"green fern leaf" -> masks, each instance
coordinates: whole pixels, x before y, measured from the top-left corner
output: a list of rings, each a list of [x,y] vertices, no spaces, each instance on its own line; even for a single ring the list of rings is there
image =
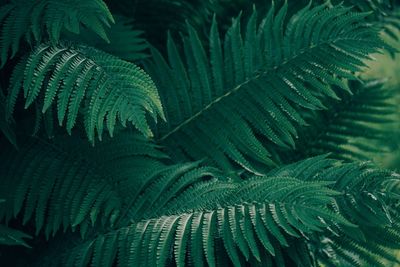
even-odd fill
[[[128,262],[137,266],[163,266],[174,259],[177,265],[189,264],[194,266],[215,265],[217,248],[219,257],[228,257],[236,266],[241,266],[242,260],[264,262],[264,252],[280,263],[279,254],[288,249],[293,257],[310,263],[307,255],[298,255],[289,245],[302,245],[301,235],[311,238],[324,232],[330,233],[329,227],[356,227],[338,213],[330,208],[330,204],[338,196],[336,192],[325,187],[333,182],[306,182],[287,177],[254,177],[246,181],[226,182],[201,176],[190,185],[184,185],[170,182],[166,184],[180,187],[180,192],[166,202],[153,201],[155,197],[159,197],[159,191],[149,186],[143,187],[141,194],[132,199],[132,204],[143,198],[140,202],[148,204],[147,213],[127,214],[132,222],[125,220],[127,225],[116,229],[111,229],[103,235],[87,241],[72,250],[65,258],[78,260],[81,248],[86,252],[88,245],[93,247],[94,251],[90,256],[93,262],[100,263],[114,264],[117,257],[130,257],[117,259],[122,267]],[[160,184],[161,180],[177,180],[176,175],[184,177],[185,173],[196,169],[195,164],[181,166],[177,165],[166,169],[152,178],[154,186]],[[187,203],[188,195],[196,197],[197,207],[193,209],[194,205]],[[116,247],[128,253],[115,255],[114,251]],[[114,256],[111,261],[103,259],[104,253]],[[289,218],[289,212],[292,217],[296,216],[296,224]],[[133,240],[129,235],[132,231],[136,231]],[[107,240],[112,240],[114,244],[105,245]],[[267,195],[260,192],[270,191]],[[71,266],[66,262],[62,262],[66,266]],[[254,193],[255,188],[260,191]],[[178,192],[177,189],[169,192]],[[218,194],[219,198],[213,199]]]
[[[81,225],[95,225],[103,215],[102,224],[113,225],[122,213],[123,197],[129,203],[128,199],[134,188],[138,188],[141,182],[136,180],[136,175],[151,166],[155,169],[163,165],[156,160],[166,157],[157,148],[139,136],[121,133],[115,143],[107,140],[100,146],[98,151],[93,151],[89,145],[77,140],[69,142],[64,139],[64,146],[55,147],[51,144],[41,141],[34,140],[26,141],[19,152],[3,143],[0,158],[8,164],[2,165],[0,170],[7,187],[1,187],[0,191],[7,201],[0,212],[0,217],[7,221],[23,212],[23,222],[26,223],[34,219],[37,235],[43,230],[47,237],[56,234],[60,227],[69,228],[84,227]],[[131,165],[131,171],[114,172],[112,177],[107,168],[99,167],[106,164],[118,168],[118,164],[124,165],[134,158],[138,159],[138,166]],[[120,193],[115,187],[111,179],[124,183],[130,182],[121,188]],[[108,157],[100,157],[102,151],[109,150],[111,145],[114,150]],[[84,161],[86,156],[99,159],[98,163]],[[143,164],[141,159],[146,156],[155,159]],[[17,168],[18,164],[22,169]]]
[[[63,124],[66,118],[67,130],[70,134],[76,122],[80,109],[84,110],[84,123],[88,138],[93,142],[96,132],[101,140],[105,120],[107,120],[107,127],[111,137],[113,134],[117,116],[124,127],[129,121],[141,132],[148,137],[153,135],[147,123],[146,112],[150,114],[155,121],[158,115],[164,118],[160,100],[154,84],[147,74],[136,66],[95,49],[84,46],[64,45],[51,46],[46,44],[38,46],[22,65],[25,65],[23,87],[26,100],[25,109],[42,96],[44,100],[42,111],[44,114],[51,105],[55,105],[57,96],[57,110],[59,125]],[[7,114],[11,114],[14,108],[16,98],[21,87],[21,80],[17,79],[11,80]],[[14,78],[20,74],[22,66],[18,65],[15,70]]]
[[[24,246],[30,248],[31,248],[25,241],[24,239],[29,239],[33,238],[29,235],[17,230],[8,227],[0,224],[0,245],[9,245],[7,246],[16,245]],[[0,204],[4,203],[5,201],[4,199],[0,199]]]
[[[115,23],[113,18],[105,3],[101,0],[80,1],[76,0],[58,1],[42,0],[38,1],[12,0],[11,2],[1,6],[0,13],[0,21],[2,25],[0,34],[1,44],[1,67],[3,67],[9,56],[14,57],[18,50],[22,38],[26,37],[27,41],[30,42],[32,34],[36,42],[40,42],[47,38],[54,44],[59,41],[61,32],[64,28],[70,32],[79,33],[81,25],[91,30],[107,41],[108,39],[105,31],[105,27],[110,27],[110,23]]]
[[[87,30],[83,31],[78,35],[67,35],[66,37],[70,40],[74,40],[78,42],[84,43],[128,61],[135,61],[149,57],[145,50],[148,49],[149,45],[143,36],[144,31],[136,30],[134,29],[135,23],[127,17],[121,16],[115,16],[115,24],[111,25],[111,27],[106,29],[106,33],[109,40],[109,43],[92,32]]]
[[[285,153],[280,157],[285,160],[292,158],[292,155],[298,155],[300,159],[304,156],[313,156],[326,153],[332,153],[332,156],[349,161],[356,160],[367,160],[372,153],[376,153],[388,151],[388,139],[390,128],[394,121],[396,108],[392,100],[395,93],[394,88],[386,88],[382,81],[373,81],[355,82],[350,84],[352,95],[346,94],[338,94],[342,100],[330,102],[328,110],[313,112],[305,115],[307,122],[310,126],[299,132],[299,139],[296,145],[296,152]]]
[[[292,17],[285,24],[287,4],[278,10],[273,5],[261,23],[256,27],[257,15],[255,11],[247,24],[245,34],[241,34],[240,17],[234,20],[224,39],[223,46],[218,33],[215,18],[210,33],[209,58],[194,29],[188,26],[189,36],[183,39],[184,59],[177,53],[174,42],[169,37],[168,44],[168,64],[156,50],[152,51],[154,62],[149,64],[147,68],[159,88],[162,100],[165,104],[167,123],[157,125],[157,140],[171,149],[171,154],[178,158],[200,159],[205,157],[223,169],[232,170],[236,164],[250,172],[260,174],[260,170],[274,164],[275,149],[294,147],[298,125],[304,125],[304,121],[300,112],[301,108],[316,110],[325,108],[319,95],[337,97],[330,86],[337,85],[348,91],[345,79],[355,79],[353,71],[358,71],[364,66],[363,59],[385,45],[377,35],[377,29],[365,25],[364,18],[369,14],[352,12],[348,9],[340,6],[330,7],[326,4],[312,8],[308,6]]]

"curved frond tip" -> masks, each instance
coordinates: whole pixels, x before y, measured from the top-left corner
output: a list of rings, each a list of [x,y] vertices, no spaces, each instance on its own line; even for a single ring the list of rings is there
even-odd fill
[[[7,102],[7,116],[11,116],[19,92],[23,87],[26,109],[35,101],[41,103],[43,114],[52,105],[56,106],[58,122],[61,126],[66,120],[66,128],[69,134],[75,125],[78,117],[82,116],[88,138],[93,143],[96,131],[101,140],[104,124],[112,136],[117,119],[124,127],[129,121],[141,132],[146,136],[153,136],[147,121],[147,113],[156,121],[158,116],[164,118],[163,112],[157,89],[149,76],[142,70],[132,63],[126,62],[99,50],[82,45],[61,44],[57,45],[42,44],[35,49],[26,60],[21,61],[15,68],[11,82]]]

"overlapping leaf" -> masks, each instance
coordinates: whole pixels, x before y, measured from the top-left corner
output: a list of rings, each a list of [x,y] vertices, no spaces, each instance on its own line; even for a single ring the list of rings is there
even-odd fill
[[[174,197],[168,193],[179,191],[173,187],[179,183],[170,181],[171,188],[154,199],[154,191],[146,190],[142,196],[146,202],[158,204],[146,209],[146,213],[140,215],[140,209],[135,209],[140,216],[135,216],[137,221],[128,226],[113,230],[68,250],[61,262],[66,266],[85,266],[91,261],[94,265],[103,264],[107,266],[164,266],[175,261],[176,266],[197,265],[206,265],[215,266],[221,258],[229,259],[230,264],[241,267],[247,261],[256,263],[281,262],[293,263],[299,260],[313,264],[310,255],[301,253],[290,247],[293,246],[305,249],[306,243],[302,237],[321,231],[331,223],[343,224],[352,227],[353,225],[334,212],[329,210],[328,205],[337,193],[327,188],[325,182],[305,183],[293,178],[279,177],[258,177],[245,182],[224,182],[213,180],[195,182]],[[179,177],[188,179],[189,173]],[[282,256],[286,253],[290,257],[286,259]],[[192,179],[199,174],[191,173]],[[60,262],[53,262],[56,266]],[[178,179],[171,177],[173,181]]]
[[[44,0],[37,1],[33,0],[12,0],[0,7],[0,21],[1,25],[0,40],[1,65],[3,67],[9,57],[14,57],[18,51],[22,39],[24,38],[29,42],[50,39],[53,43],[57,43],[60,37],[61,31],[65,29],[71,32],[79,33],[81,27],[84,26],[95,32],[104,39],[108,40],[104,29],[114,22],[112,15],[105,4],[102,0],[66,0],[62,1]]]
[[[217,24],[214,19],[210,34],[209,53],[206,52],[195,31],[189,25],[189,36],[183,39],[184,49],[184,58],[180,54],[173,40],[168,38],[168,63],[157,51],[153,51],[154,62],[147,67],[158,86],[165,108],[167,123],[158,124],[156,138],[170,149],[171,154],[177,158],[201,159],[205,158],[225,170],[231,170],[237,165],[253,173],[257,173],[276,162],[275,149],[286,149],[294,146],[299,125],[306,125],[298,109],[316,110],[325,108],[320,96],[337,97],[331,86],[335,85],[345,90],[349,90],[345,79],[354,79],[354,73],[360,70],[369,53],[377,52],[384,44],[379,38],[377,29],[364,23],[365,13],[355,13],[349,8],[340,6],[330,7],[326,4],[311,8],[309,5],[290,18],[286,18],[287,3],[277,10],[274,4],[260,25],[255,11],[245,27],[245,34],[241,34],[240,17],[234,20],[223,41],[219,37]]]
[[[47,237],[56,234],[60,228],[66,229],[79,227],[83,236],[90,226],[95,224],[99,221],[106,225],[112,225],[120,215],[121,208],[138,187],[143,186],[145,179],[138,179],[140,174],[146,173],[151,169],[162,169],[163,165],[156,160],[166,158],[153,144],[147,143],[144,137],[126,133],[122,133],[111,142],[109,138],[94,150],[83,140],[75,139],[71,140],[57,139],[62,145],[57,145],[37,140],[29,140],[21,144],[19,152],[2,142],[0,156],[2,163],[0,169],[2,180],[0,187],[0,193],[6,201],[0,208],[0,220],[8,221],[16,216],[21,216],[24,224],[34,219],[37,234],[43,230]]]
[[[350,84],[352,94],[344,93],[340,95],[341,100],[333,100],[327,103],[328,109],[320,111],[314,111],[310,112],[304,116],[309,126],[303,128],[299,133],[299,138],[296,143],[296,150],[285,153],[281,157],[284,161],[294,157],[296,159],[328,153],[332,153],[332,156],[349,161],[356,160],[368,160],[372,154],[382,153],[388,150],[388,138],[394,122],[396,114],[396,108],[393,99],[395,95],[395,89],[390,87],[386,87],[383,81],[375,80],[370,81],[354,82]]]

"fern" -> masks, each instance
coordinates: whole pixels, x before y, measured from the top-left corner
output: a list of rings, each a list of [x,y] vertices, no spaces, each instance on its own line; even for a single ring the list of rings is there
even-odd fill
[[[150,114],[155,121],[158,116],[164,117],[156,87],[148,75],[138,67],[133,64],[119,59],[96,49],[81,45],[62,44],[54,46],[47,44],[42,44],[35,49],[27,59],[22,61],[16,66],[11,81],[7,104],[7,116],[10,117],[13,111],[18,94],[23,87],[26,109],[37,99],[41,99],[43,114],[53,105],[57,105],[57,116],[60,126],[66,121],[66,128],[69,134],[76,123],[80,110],[84,110],[84,123],[87,135],[90,141],[94,142],[95,130],[101,140],[105,121],[110,134],[112,136],[117,119],[126,127],[126,122],[130,122],[147,137],[153,135],[147,123],[146,112]]]
[[[304,115],[305,119],[309,126],[299,132],[299,138],[296,144],[296,153],[291,152],[280,156],[285,160],[295,157],[296,160],[306,157],[318,155],[326,153],[332,153],[332,156],[349,161],[358,160],[368,160],[371,154],[388,151],[388,144],[387,139],[391,126],[395,121],[396,108],[392,100],[395,94],[394,88],[385,88],[383,81],[376,81],[356,82],[350,83],[351,94],[345,93],[340,95],[341,100],[334,100],[329,103],[327,110],[317,111],[313,111],[308,114]]]
[[[366,246],[380,256],[391,258],[391,253],[383,253],[390,244],[386,242],[368,246],[365,239],[361,242],[353,238],[354,234],[367,227],[366,235],[374,236],[384,231],[385,227],[392,227],[393,233],[399,234],[400,228],[388,221],[374,220],[381,217],[382,207],[389,209],[390,199],[388,192],[380,191],[379,186],[384,186],[386,182],[399,179],[391,174],[356,165],[335,166],[337,162],[319,157],[303,161],[272,172],[264,177],[254,177],[246,181],[228,182],[213,180],[195,180],[196,172],[189,172],[180,178],[169,175],[162,178],[164,186],[168,180],[171,187],[165,191],[154,190],[156,185],[161,183],[156,180],[134,202],[141,206],[134,205],[137,212],[129,217],[135,222],[125,227],[110,230],[69,249],[59,262],[45,263],[54,266],[85,266],[90,262],[95,265],[101,262],[111,267],[115,263],[119,266],[164,266],[173,262],[178,266],[184,266],[188,263],[215,266],[217,250],[219,257],[228,257],[234,266],[243,266],[246,261],[264,264],[269,262],[275,266],[295,264],[302,266],[313,266],[311,255],[307,254],[306,246],[317,246],[323,253],[325,238],[337,239],[337,231],[341,231],[346,240]],[[347,205],[345,199],[350,198],[349,194],[360,197],[366,193],[359,191],[360,182],[365,190],[372,189],[371,193],[380,192],[389,198],[378,205],[367,206],[374,212],[364,213],[370,220],[359,219],[353,216],[354,211],[367,205],[366,199],[360,199],[357,207]],[[370,258],[366,255],[349,245],[347,249],[362,261]],[[192,185],[182,188],[178,181],[189,176],[194,179]],[[174,187],[179,185],[183,191],[174,197],[171,193],[178,192]],[[147,202],[146,213],[141,213],[140,207]],[[322,255],[318,255],[321,261],[327,261]],[[398,243],[392,243],[391,246],[398,247]],[[336,256],[342,260],[339,251]],[[340,243],[335,240],[335,245]]]
[[[0,224],[0,245],[9,245],[7,246],[13,245],[17,245],[24,246],[30,248],[30,246],[26,243],[24,239],[28,239],[32,238],[31,236],[19,231]],[[4,200],[0,198],[0,204],[4,202]]]
[[[3,225],[0,225],[0,245],[9,245],[7,246],[13,245],[17,245],[24,246],[30,248],[30,246],[26,243],[24,239],[31,238],[31,236],[24,233],[20,231],[7,227]]]
[[[29,42],[36,41],[41,41],[48,36],[49,40],[54,43],[58,42],[61,32],[64,28],[71,32],[79,33],[81,24],[95,32],[104,39],[108,41],[105,31],[105,27],[109,27],[114,21],[112,16],[104,2],[101,0],[92,0],[86,1],[72,0],[60,1],[42,0],[38,1],[30,0],[13,0],[8,3],[1,6],[0,13],[0,23],[2,24],[0,36],[1,50],[1,67],[3,67],[9,56],[14,57],[18,51],[21,40],[23,37]]]
[[[117,219],[124,201],[124,196],[128,197],[132,190],[145,181],[132,179],[137,176],[143,168],[161,168],[160,162],[149,160],[166,157],[150,143],[144,143],[142,137],[126,133],[120,135],[112,142],[113,152],[106,156],[102,156],[110,147],[110,140],[106,140],[94,151],[82,141],[77,140],[70,142],[63,140],[64,146],[59,146],[36,139],[28,140],[21,145],[21,149],[17,152],[11,147],[3,149],[0,154],[1,161],[8,163],[1,166],[2,179],[7,186],[0,187],[1,194],[7,201],[0,211],[0,217],[8,221],[23,212],[23,224],[35,219],[36,235],[43,229],[47,237],[56,234],[59,229],[75,228],[80,227],[83,236],[90,225],[94,225],[100,216],[103,223],[110,225]],[[119,191],[115,184],[123,183],[125,179],[134,184],[128,184]],[[128,168],[125,160],[137,159],[137,164],[131,164]],[[116,172],[109,173],[110,168],[115,168]],[[124,167],[123,171],[118,172],[119,167]],[[150,157],[145,163],[146,156]],[[89,157],[92,161],[86,161]],[[122,143],[119,147],[118,142]]]
[[[374,15],[374,20],[378,22],[384,30],[384,32],[396,40],[398,40],[396,30],[400,30],[399,2],[393,0],[367,0],[359,1],[351,0],[349,4],[356,6],[362,11],[373,11]]]
[[[136,29],[136,23],[127,17],[121,16],[115,16],[115,23],[105,30],[107,37],[108,35],[109,43],[97,35],[95,35],[92,31],[86,30],[81,34],[69,35],[65,35],[69,39],[75,40],[78,42],[82,42],[89,45],[125,60],[131,61],[135,61],[149,57],[145,50],[149,47],[149,45],[143,36],[144,32]],[[135,25],[135,29],[133,29],[133,25]]]
[[[374,53],[397,52],[380,39],[381,33],[397,25],[397,2],[389,0],[313,1],[249,1],[236,0],[222,1],[110,1],[110,11],[102,0],[33,1],[9,0],[0,4],[0,132],[0,246],[0,266],[266,266],[277,267],[386,266],[390,263],[400,263],[395,254],[400,245],[400,175],[360,160],[379,157],[388,142],[388,125],[399,121],[395,110],[397,93],[383,78],[378,81],[360,80]],[[227,27],[230,16],[243,8]],[[93,147],[96,137],[102,140]],[[110,135],[103,136],[105,128]]]
[[[275,162],[272,147],[290,148],[294,146],[298,127],[305,124],[296,105],[313,110],[324,108],[324,104],[318,99],[320,94],[336,97],[330,86],[334,84],[348,91],[347,83],[342,78],[353,79],[352,72],[359,71],[364,64],[362,60],[370,53],[375,52],[383,45],[374,29],[364,24],[362,20],[367,14],[350,12],[348,8],[340,7],[329,8],[326,4],[314,8],[306,7],[290,19],[284,31],[284,23],[287,4],[277,11],[272,7],[262,23],[257,27],[257,13],[254,12],[246,27],[246,36],[240,34],[240,18],[235,19],[224,40],[223,49],[219,36],[215,19],[210,34],[210,51],[209,60],[195,31],[189,27],[189,37],[184,39],[185,62],[179,55],[175,44],[170,37],[168,42],[169,64],[161,57],[157,51],[153,51],[154,62],[147,68],[155,80],[166,108],[167,122],[159,124],[156,139],[170,148],[177,158],[201,159],[206,156],[224,170],[232,170],[232,162],[253,173],[260,173],[259,165],[270,166]],[[262,145],[265,138],[269,145]]]

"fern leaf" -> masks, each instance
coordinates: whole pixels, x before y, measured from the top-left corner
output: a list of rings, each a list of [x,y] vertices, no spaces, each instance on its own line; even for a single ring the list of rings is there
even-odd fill
[[[89,140],[93,142],[96,132],[101,140],[104,121],[107,120],[107,126],[109,133],[113,136],[117,116],[124,127],[129,121],[141,132],[147,136],[151,136],[152,132],[149,128],[145,114],[147,111],[156,120],[158,115],[164,118],[160,100],[154,84],[145,72],[136,66],[95,49],[84,46],[64,45],[53,46],[46,44],[38,46],[23,64],[17,66],[13,77],[17,77],[24,67],[24,80],[22,85],[26,99],[25,108],[29,107],[32,103],[43,97],[44,101],[42,112],[45,113],[51,105],[55,105],[57,96],[57,115],[60,126],[66,121],[68,134],[75,125],[80,109],[85,111],[84,119],[85,127]],[[21,88],[21,80],[16,78],[11,80],[10,90],[8,98],[7,114],[12,114],[17,95]]]
[[[3,67],[9,56],[14,57],[18,50],[21,40],[25,35],[28,43],[32,34],[36,42],[42,41],[44,39],[48,39],[54,44],[59,41],[61,32],[64,28],[69,31],[79,33],[81,25],[91,30],[97,34],[102,38],[108,41],[104,27],[110,27],[110,23],[115,22],[105,3],[101,0],[94,0],[84,1],[70,0],[61,2],[48,0],[32,1],[14,0],[2,6],[0,10],[0,21],[2,24],[0,36],[1,44],[1,67]]]
[[[111,229],[103,235],[87,241],[72,250],[65,259],[77,258],[81,246],[86,252],[88,244],[103,253],[108,250],[104,243],[106,239],[116,242],[107,246],[114,248],[118,247],[131,255],[119,253],[119,257],[130,257],[130,263],[139,266],[153,265],[163,266],[173,258],[178,265],[189,263],[194,266],[207,264],[212,266],[216,264],[216,249],[219,257],[226,256],[236,265],[241,266],[242,260],[264,262],[264,253],[280,262],[278,251],[290,249],[289,244],[301,246],[301,235],[313,238],[314,233],[319,235],[331,227],[356,227],[338,213],[329,207],[338,193],[325,187],[333,183],[324,181],[306,182],[294,178],[284,177],[254,177],[249,180],[225,183],[219,180],[201,176],[189,186],[175,185],[181,188],[181,192],[167,202],[153,202],[157,191],[148,186],[144,187],[142,193],[131,201],[135,202],[144,197],[150,205],[147,213],[136,213],[132,216],[128,215],[133,222],[126,221],[127,225],[117,229]],[[158,174],[163,179],[176,180],[176,171],[183,168],[178,165]],[[193,209],[193,205],[187,204],[187,196],[202,196],[196,199],[197,207]],[[94,262],[104,262],[100,253],[95,252],[90,256]],[[289,251],[294,258],[306,260],[307,255],[299,255],[294,251]],[[112,266],[116,261],[115,253],[107,251],[108,255],[114,255],[114,259],[106,266]],[[182,175],[196,167],[188,165]],[[152,180],[155,185],[160,183],[156,175]],[[118,263],[126,263],[129,259],[119,258]],[[131,239],[129,234],[136,230],[135,238]],[[212,191],[204,191],[209,185]],[[217,193],[220,197],[212,200]],[[160,207],[152,203],[162,203]],[[258,189],[260,193],[255,193],[254,188]],[[260,192],[270,191],[267,195]],[[292,222],[295,217],[296,223]]]
[[[25,241],[24,239],[29,239],[33,238],[29,235],[17,230],[8,227],[0,224],[0,245],[19,245],[31,248]],[[4,199],[0,199],[0,204],[4,203],[5,201]]]
[[[215,18],[210,32],[209,57],[192,27],[188,27],[189,37],[183,38],[184,58],[177,54],[174,42],[169,38],[168,43],[169,65],[156,50],[152,51],[154,62],[148,64],[148,70],[158,86],[162,100],[166,106],[167,123],[157,124],[157,140],[169,147],[173,156],[184,155],[190,159],[208,158],[210,162],[224,169],[232,170],[232,163],[259,175],[260,171],[275,163],[275,149],[294,147],[298,126],[305,124],[299,106],[311,110],[318,110],[326,107],[321,101],[321,95],[336,97],[330,86],[337,85],[348,91],[344,79],[355,79],[353,72],[358,71],[364,66],[363,60],[371,53],[378,51],[384,44],[379,38],[376,29],[369,27],[364,23],[365,13],[355,13],[342,6],[329,7],[327,4],[314,7],[307,7],[289,19],[290,23],[285,23],[287,4],[277,10],[273,5],[264,20],[256,27],[257,13],[253,14],[246,27],[246,32],[241,34],[240,17],[235,19],[226,34],[223,45],[219,37]],[[178,143],[173,140],[185,140]]]
[[[78,34],[65,34],[65,36],[68,40],[72,40],[86,44],[128,61],[135,61],[149,57],[145,50],[149,48],[149,45],[143,36],[144,32],[140,30],[136,30],[135,23],[130,18],[123,16],[114,16],[115,20],[115,24],[111,25],[111,27],[105,29],[106,34],[109,41],[108,42],[91,31],[84,29]]]
[[[148,168],[150,164],[154,169],[163,165],[156,160],[166,157],[141,137],[130,134],[121,134],[117,139],[122,145],[107,140],[100,146],[98,151],[93,151],[81,141],[64,142],[65,147],[57,147],[41,141],[25,141],[19,153],[9,146],[4,145],[0,156],[8,165],[1,165],[1,172],[7,187],[0,188],[6,202],[0,213],[1,218],[8,221],[22,212],[24,224],[34,219],[37,235],[43,230],[47,237],[57,232],[62,225],[65,229],[79,227],[85,224],[94,225],[98,222],[100,217],[104,216],[102,223],[112,225],[118,219],[122,212],[120,208],[124,202],[121,197],[125,195],[127,203],[133,189],[140,185],[140,181],[135,180],[137,174]],[[106,160],[108,166],[122,166],[134,158],[138,159],[138,166],[131,165],[131,171],[114,172],[112,176],[108,172],[107,168],[103,169],[98,167],[106,164],[99,160]],[[115,151],[107,157],[100,157],[97,164],[85,161],[83,157],[90,156],[94,159],[99,156],[101,151],[110,149],[110,144]],[[112,179],[125,184],[120,193],[112,183]],[[145,156],[152,158],[145,164],[140,164]],[[129,177],[134,173],[135,177]]]
[[[3,225],[0,225],[0,245],[9,245],[7,246],[15,245],[24,246],[30,248],[30,246],[26,243],[24,239],[28,239],[32,238],[31,236],[24,233],[20,231],[7,227]]]
[[[284,160],[288,160],[294,155],[299,154],[299,158],[305,156],[313,156],[321,154],[330,153],[337,158],[349,161],[356,160],[367,160],[372,153],[376,153],[388,151],[388,147],[387,138],[389,134],[390,128],[394,121],[394,117],[396,109],[391,100],[394,96],[394,92],[393,88],[385,88],[383,81],[373,80],[372,81],[356,82],[350,84],[351,96],[347,93],[339,94],[341,101],[332,101],[327,110],[314,112],[305,115],[309,127],[305,128],[299,132],[299,139],[296,145],[296,152],[284,153],[280,156]]]
[[[392,218],[397,213],[396,202],[397,187],[392,185],[397,184],[398,175],[392,173],[388,171],[375,169],[371,164],[353,163],[340,166],[333,166],[332,161],[323,156],[319,156],[275,170],[268,175],[287,175],[308,181],[334,181],[330,188],[343,193],[335,197],[333,208],[338,211],[349,221],[358,226],[354,228],[332,226],[332,233],[324,234],[325,242],[318,242],[314,245],[318,252],[318,258],[321,262],[332,266],[344,264],[357,264],[361,266],[369,265],[378,266],[384,266],[379,260],[384,258],[390,261],[393,255],[387,252],[388,248],[398,247],[397,241],[392,238],[385,239],[381,235],[397,235],[400,229]],[[327,257],[325,251],[332,251],[331,257]],[[369,240],[375,240],[372,244]],[[319,212],[328,212],[321,210]]]

